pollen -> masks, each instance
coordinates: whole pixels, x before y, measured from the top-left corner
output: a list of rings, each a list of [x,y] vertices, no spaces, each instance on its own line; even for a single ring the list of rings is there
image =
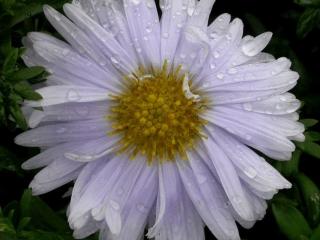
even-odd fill
[[[200,93],[197,93],[195,89],[190,90],[189,85],[185,81],[190,79],[184,74],[180,73],[180,67],[169,72],[165,62],[163,67],[157,71],[153,70],[151,74],[141,69],[133,75],[125,78],[126,84],[121,94],[112,97],[112,107],[106,119],[111,122],[113,131],[108,134],[116,134],[120,136],[117,153],[128,153],[131,159],[135,159],[137,155],[144,155],[150,164],[156,161],[174,161],[178,156],[183,159],[187,159],[187,151],[195,147],[198,140],[205,136],[202,132],[203,127],[207,122],[201,118],[201,113],[206,110],[207,100],[203,97],[199,99]],[[191,94],[191,90],[199,95]]]

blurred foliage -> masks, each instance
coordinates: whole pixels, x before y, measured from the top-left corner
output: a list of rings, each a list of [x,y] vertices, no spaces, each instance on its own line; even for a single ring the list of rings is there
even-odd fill
[[[320,160],[320,131],[317,119],[320,119],[320,96],[319,92],[320,46],[320,0],[284,0],[280,2],[275,0],[268,1],[244,0],[237,1],[227,0],[218,0],[211,19],[218,14],[226,11],[244,20],[249,34],[255,35],[268,30],[274,31],[274,38],[267,50],[277,57],[286,56],[292,60],[294,70],[300,73],[301,79],[294,92],[304,103],[299,116],[306,119],[301,120],[306,126],[306,141],[298,144],[290,162],[273,162],[275,167],[287,178],[292,182],[293,186],[290,190],[282,191],[269,203],[271,207],[265,219],[257,224],[253,229],[248,231],[241,229],[241,235],[246,239],[260,239],[320,240],[320,193],[319,189],[320,177],[318,169],[314,167]],[[37,153],[38,149],[26,149],[13,145],[13,139],[21,130],[27,128],[27,124],[20,107],[23,100],[36,100],[42,98],[33,89],[33,84],[41,83],[48,76],[42,67],[27,68],[20,57],[24,50],[21,43],[21,38],[31,31],[39,31],[55,33],[42,14],[42,4],[48,4],[59,9],[68,0],[0,0],[0,137],[0,240],[56,240],[73,239],[64,214],[69,199],[58,201],[52,199],[60,199],[60,192],[53,192],[48,199],[44,196],[45,201],[38,197],[32,197],[30,190],[25,190],[26,184],[33,174],[21,170],[20,166],[23,161]],[[213,239],[212,235],[207,232],[207,239]],[[12,188],[9,184],[15,184],[16,188]]]

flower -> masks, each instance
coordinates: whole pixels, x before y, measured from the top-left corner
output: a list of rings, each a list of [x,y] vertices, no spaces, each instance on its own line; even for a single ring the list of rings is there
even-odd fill
[[[63,6],[67,18],[49,6],[44,6],[44,13],[49,21],[67,42],[40,32],[29,33],[23,42],[27,50],[23,57],[28,66],[41,65],[51,74],[44,86],[40,86],[37,91],[44,98],[39,101],[26,101],[24,106],[31,130],[17,136],[16,143],[24,146],[39,147],[43,151],[23,164],[24,169],[43,168],[30,183],[34,195],[43,194],[71,181],[75,182],[68,211],[68,220],[76,238],[83,238],[99,230],[101,239],[141,239],[147,226],[149,238],[176,240],[188,240],[203,239],[205,224],[218,239],[240,239],[235,221],[246,228],[252,227],[255,222],[263,218],[267,207],[266,200],[271,199],[279,189],[290,188],[291,184],[278,173],[261,155],[280,160],[289,160],[296,146],[291,141],[304,141],[304,126],[298,122],[297,110],[301,105],[293,94],[287,92],[295,86],[299,77],[297,73],[290,70],[291,62],[286,58],[276,59],[269,54],[262,52],[272,37],[270,31],[256,37],[244,36],[242,20],[231,20],[230,14],[223,14],[207,26],[213,0],[174,0],[160,1],[162,16],[160,21],[154,0],[79,0]]]

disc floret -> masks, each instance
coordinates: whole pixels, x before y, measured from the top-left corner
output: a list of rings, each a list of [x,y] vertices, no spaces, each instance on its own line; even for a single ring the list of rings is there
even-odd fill
[[[113,130],[111,134],[118,134],[122,137],[118,145],[118,153],[127,152],[134,159],[137,154],[145,155],[150,164],[155,160],[164,161],[171,161],[175,159],[177,155],[186,160],[186,151],[194,146],[199,138],[203,136],[201,132],[203,126],[205,122],[200,116],[206,105],[204,100],[194,99],[190,96],[190,89],[187,95],[185,88],[187,75],[180,73],[180,68],[168,73],[165,63],[164,66],[160,71],[152,71],[151,75],[141,70],[133,77],[126,78],[128,83],[122,93],[113,97],[113,106],[108,118],[112,123]]]

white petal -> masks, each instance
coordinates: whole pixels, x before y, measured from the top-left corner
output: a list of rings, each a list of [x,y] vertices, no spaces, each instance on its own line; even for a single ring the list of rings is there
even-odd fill
[[[252,208],[245,194],[243,189],[239,178],[233,164],[230,160],[211,138],[204,141],[204,145],[205,145],[208,156],[211,161],[220,180],[224,190],[233,207],[238,214],[244,219],[250,221],[254,220],[254,216]]]
[[[91,41],[95,43],[100,47],[100,51],[108,58],[109,58],[114,67],[125,73],[129,74],[135,71],[138,68],[137,63],[136,64],[114,38],[112,34],[108,32],[104,29],[98,24],[94,21],[84,12],[78,7],[74,5],[70,4],[64,4],[64,10],[68,17],[71,19],[91,37]]]
[[[105,136],[110,129],[107,128],[104,118],[103,119],[95,120],[80,121],[68,123],[64,123],[42,126],[25,132],[17,136],[15,140],[16,144],[24,146],[28,146],[32,147],[41,146],[41,147],[52,146],[60,143],[72,141],[82,141],[92,139],[94,139]]]
[[[230,115],[233,111],[229,111],[228,108],[221,108],[216,107],[213,111],[207,112],[208,120],[214,124],[220,127],[242,139],[242,141],[256,145],[266,147],[273,150],[278,151],[294,151],[295,147],[293,143],[287,139],[285,135],[278,132],[278,129],[273,128],[274,124],[269,124],[266,120],[260,121],[253,120],[255,117],[253,113],[241,117],[240,113],[235,115]],[[292,131],[301,131],[298,127],[297,129]]]
[[[190,167],[188,162],[178,159],[177,163],[182,181],[189,196],[195,207],[209,229],[218,239],[239,239],[238,230],[233,219],[228,210],[225,206],[226,200],[223,193],[220,188],[220,184],[216,182],[216,181],[205,165],[199,160],[194,158],[190,159],[193,155],[189,155],[190,163],[192,163],[192,168]]]
[[[243,45],[242,48],[243,53],[248,56],[254,56],[261,52],[267,45],[270,41],[272,37],[272,33],[270,32],[266,32],[261,34],[252,40]]]
[[[215,0],[200,0],[197,4],[195,9],[192,15],[188,21],[188,25],[190,26],[197,27],[203,30],[207,29],[209,17]]]
[[[161,67],[160,38],[160,30],[159,17],[157,11],[156,6],[154,1],[128,0],[123,0],[124,4],[125,14],[126,15],[130,33],[135,47],[140,60],[143,65],[147,67],[151,66],[157,67]]]
[[[109,99],[108,93],[106,89],[100,88],[88,87],[78,86],[67,85],[63,86],[52,86],[46,87],[36,90],[44,99],[37,101],[25,101],[26,105],[34,107],[41,107],[59,104],[73,102],[90,102],[101,101]]]
[[[38,195],[46,193],[67,183],[77,178],[83,166],[83,163],[77,163],[66,159],[62,157],[62,158],[57,159],[50,164],[36,175],[30,184],[30,188],[32,188],[33,195]]]

